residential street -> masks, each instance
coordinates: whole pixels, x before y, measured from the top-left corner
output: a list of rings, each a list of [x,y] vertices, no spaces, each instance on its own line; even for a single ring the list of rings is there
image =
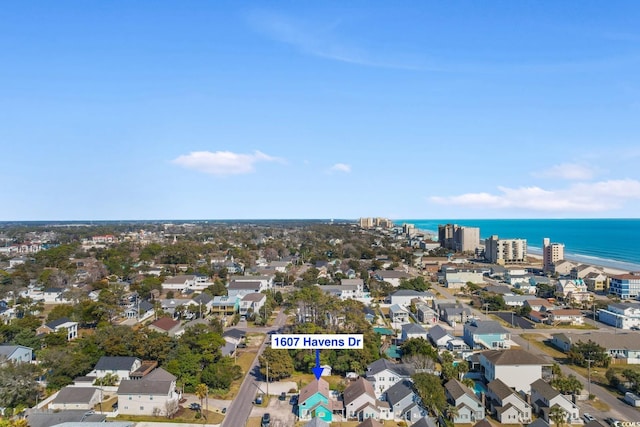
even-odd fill
[[[234,399],[229,407],[225,418],[220,427],[237,427],[245,425],[250,415],[253,408],[253,401],[256,394],[257,383],[260,379],[258,363],[258,359],[266,347],[268,341],[266,338],[260,347],[250,368],[244,379],[235,399]],[[276,318],[273,326],[262,328],[244,328],[245,330],[255,332],[267,332],[280,329],[285,323],[287,316],[282,309]]]

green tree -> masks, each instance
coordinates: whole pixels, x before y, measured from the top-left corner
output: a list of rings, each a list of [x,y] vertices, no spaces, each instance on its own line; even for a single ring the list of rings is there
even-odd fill
[[[201,383],[197,385],[195,389],[195,393],[196,397],[200,400],[200,411],[202,410],[203,404],[204,399],[209,397],[208,396],[209,390],[207,385],[203,383]]]
[[[260,373],[266,377],[267,373],[267,365],[269,369],[268,376],[269,374],[269,380],[278,381],[291,376],[294,368],[293,364],[293,360],[287,350],[280,350],[267,347],[259,358],[260,368]]]
[[[437,351],[428,341],[423,338],[410,338],[403,343],[401,347],[402,355],[405,356],[410,356],[418,354],[426,356],[436,361],[438,357]]]
[[[442,415],[447,407],[447,402],[444,390],[440,382],[440,378],[434,375],[423,373],[415,373],[412,377],[416,391],[425,406],[436,416]]]
[[[557,427],[562,427],[566,423],[567,417],[567,412],[563,408],[558,405],[554,405],[549,411],[549,419],[553,421]]]
[[[36,379],[41,373],[39,366],[28,363],[18,363],[8,362],[0,367],[0,407],[4,407],[15,408],[19,406],[29,407],[34,405],[40,393],[40,389]]]
[[[589,339],[586,343],[581,341],[573,344],[572,345],[567,355],[570,363],[587,368],[588,360],[591,360],[591,366],[609,367],[610,361],[610,356],[605,348],[590,340]]]

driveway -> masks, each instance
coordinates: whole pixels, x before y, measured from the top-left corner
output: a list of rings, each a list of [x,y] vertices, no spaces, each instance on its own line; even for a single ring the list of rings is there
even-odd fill
[[[272,395],[267,407],[254,406],[249,417],[261,417],[265,413],[270,413],[271,417],[271,426],[291,426],[295,425],[296,416],[293,411],[295,407],[289,403],[289,397],[284,401],[280,401],[277,397]],[[271,388],[269,393],[273,394]]]
[[[506,322],[514,328],[531,329],[535,329],[535,324],[518,315],[511,312],[490,312],[494,315]]]

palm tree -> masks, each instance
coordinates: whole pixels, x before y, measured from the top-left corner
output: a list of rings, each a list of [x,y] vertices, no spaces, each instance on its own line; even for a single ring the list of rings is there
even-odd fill
[[[550,409],[549,414],[549,419],[555,423],[557,427],[562,427],[562,426],[566,420],[566,412],[563,408],[558,405],[555,405]]]
[[[195,394],[200,400],[200,412],[202,413],[203,400],[207,397],[207,407],[208,405],[208,386],[205,384],[201,383],[196,386],[195,390]]]
[[[457,407],[452,405],[448,405],[446,411],[447,417],[450,421],[454,422],[455,418],[458,417],[459,413],[459,412]]]

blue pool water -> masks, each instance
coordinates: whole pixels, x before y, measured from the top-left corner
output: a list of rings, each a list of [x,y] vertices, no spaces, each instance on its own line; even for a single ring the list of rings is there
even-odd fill
[[[482,393],[486,394],[487,390],[485,385],[481,382],[477,381],[474,384],[474,393],[475,391],[476,395],[480,395]]]

